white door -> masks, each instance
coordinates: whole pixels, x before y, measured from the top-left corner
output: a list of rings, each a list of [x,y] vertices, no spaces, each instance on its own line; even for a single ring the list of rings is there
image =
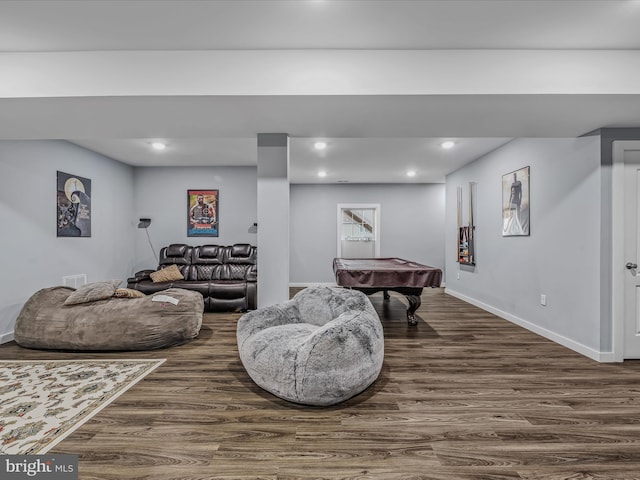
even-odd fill
[[[624,359],[640,359],[640,271],[637,266],[640,261],[640,151],[625,151],[624,157],[625,161],[624,216],[624,260],[625,264],[624,287]]]
[[[370,258],[379,257],[380,248],[379,241],[379,204],[338,204],[338,234],[337,257],[344,258]]]

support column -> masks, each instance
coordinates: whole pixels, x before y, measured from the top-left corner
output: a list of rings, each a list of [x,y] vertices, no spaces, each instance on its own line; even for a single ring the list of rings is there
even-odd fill
[[[282,302],[289,300],[289,138],[287,134],[265,133],[257,135],[257,211],[258,229],[257,234],[258,256],[258,308]]]

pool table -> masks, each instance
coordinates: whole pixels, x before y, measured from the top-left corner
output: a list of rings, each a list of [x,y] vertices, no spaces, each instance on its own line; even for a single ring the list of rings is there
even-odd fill
[[[356,289],[368,295],[378,292],[383,291],[385,300],[389,299],[388,291],[394,291],[405,295],[409,303],[407,311],[407,317],[409,325],[418,325],[414,315],[421,302],[421,295],[424,287],[439,287],[442,279],[442,270],[437,268],[398,258],[365,258],[357,259],[333,258],[333,269],[337,284],[344,287]]]

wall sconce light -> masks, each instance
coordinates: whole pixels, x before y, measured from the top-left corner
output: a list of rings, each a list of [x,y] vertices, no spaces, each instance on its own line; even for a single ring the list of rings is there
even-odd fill
[[[252,226],[248,229],[248,233],[257,233],[257,229],[258,225],[257,222],[254,222]]]
[[[149,227],[151,223],[151,219],[149,218],[140,218],[139,221],[138,228],[145,228],[145,229]]]
[[[151,219],[149,218],[141,218],[139,219],[138,228],[141,229],[145,229],[145,230],[149,244],[154,256],[153,258],[156,259],[158,258],[152,243],[148,228],[149,227],[151,223]]]

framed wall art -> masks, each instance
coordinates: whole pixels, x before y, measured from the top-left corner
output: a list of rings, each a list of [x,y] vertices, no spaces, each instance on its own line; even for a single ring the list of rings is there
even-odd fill
[[[530,232],[530,167],[528,166],[502,176],[502,236],[529,236]]]
[[[58,171],[57,176],[57,237],[91,237],[91,180],[86,178]]]
[[[457,210],[458,232],[458,244],[457,242],[458,251],[457,262],[461,265],[466,265],[475,266],[476,262],[475,251],[475,243],[474,239],[475,231],[474,218],[473,214],[474,208],[474,182],[469,182],[468,222],[467,225],[463,225],[462,217],[463,215],[463,192],[462,187],[457,187]]]
[[[219,211],[219,190],[188,190],[187,201],[187,237],[219,237],[218,215]]]

